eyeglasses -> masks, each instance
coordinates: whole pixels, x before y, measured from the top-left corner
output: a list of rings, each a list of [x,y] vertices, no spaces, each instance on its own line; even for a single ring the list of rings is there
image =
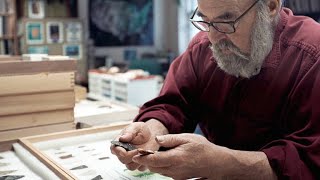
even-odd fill
[[[198,29],[201,31],[209,32],[210,30],[210,26],[211,26],[217,30],[217,31],[222,33],[229,34],[234,33],[236,30],[236,26],[240,19],[247,13],[256,5],[259,0],[256,0],[248,9],[235,20],[234,21],[230,21],[212,22],[201,21],[195,20],[193,19],[196,14],[197,10],[198,12],[198,6],[195,10],[190,18],[191,23]]]

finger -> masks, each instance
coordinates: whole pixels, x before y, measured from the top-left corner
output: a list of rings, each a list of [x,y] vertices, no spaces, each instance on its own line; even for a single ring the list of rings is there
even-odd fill
[[[112,145],[110,148],[112,154],[116,155],[117,156],[124,156],[124,155],[127,151],[123,148],[119,146]]]
[[[142,164],[149,167],[149,166],[154,167],[168,167],[172,166],[172,160],[175,155],[168,151],[173,151],[171,150],[163,152],[155,152],[154,154],[144,155],[146,156],[136,155],[132,158],[133,162],[135,162],[139,164]]]
[[[141,165],[133,162],[126,164],[127,169],[131,170],[132,171],[133,171],[139,168]]]
[[[122,132],[120,138],[119,136],[119,141],[126,142],[130,142],[134,144],[140,144],[145,142],[148,141],[149,138],[151,134],[150,133],[149,129],[144,126],[146,125],[142,122],[136,122],[126,127]]]
[[[122,152],[117,156],[120,162],[122,162],[124,164],[128,164],[133,162],[132,158],[136,155],[138,154],[137,150],[132,150],[134,151],[126,151]]]
[[[140,171],[146,171],[147,169],[147,167],[143,165],[142,165],[137,169]]]
[[[155,139],[158,144],[163,147],[170,148],[176,147],[183,144],[188,143],[189,140],[182,135],[180,134],[170,134],[168,135],[156,136],[156,139]]]

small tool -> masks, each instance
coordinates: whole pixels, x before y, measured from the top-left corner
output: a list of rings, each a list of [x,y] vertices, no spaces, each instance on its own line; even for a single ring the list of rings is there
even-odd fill
[[[137,148],[133,145],[132,144],[118,141],[111,141],[111,144],[114,144],[115,146],[119,146],[123,148],[127,151],[130,151],[135,149]]]

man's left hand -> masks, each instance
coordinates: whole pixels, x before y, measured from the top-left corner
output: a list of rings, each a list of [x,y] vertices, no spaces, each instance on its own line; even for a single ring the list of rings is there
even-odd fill
[[[215,145],[202,136],[194,134],[177,134],[173,135],[157,136],[156,140],[160,146],[170,149],[165,151],[159,151],[154,154],[143,156],[137,155],[133,157],[133,161],[140,164],[147,166],[150,171],[154,172],[177,179],[184,179],[200,177],[205,177],[210,178],[214,177],[218,179],[222,178],[221,176],[226,168],[224,164],[228,156],[226,152],[228,148],[225,148]]]

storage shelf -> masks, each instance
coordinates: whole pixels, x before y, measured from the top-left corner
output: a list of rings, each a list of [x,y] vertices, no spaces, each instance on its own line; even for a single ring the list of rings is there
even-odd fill
[[[18,38],[11,35],[3,35],[5,36],[0,36],[0,40],[11,40],[15,38]]]
[[[11,16],[15,14],[12,12],[10,13],[0,13],[1,18],[3,16],[7,17],[5,16]]]

